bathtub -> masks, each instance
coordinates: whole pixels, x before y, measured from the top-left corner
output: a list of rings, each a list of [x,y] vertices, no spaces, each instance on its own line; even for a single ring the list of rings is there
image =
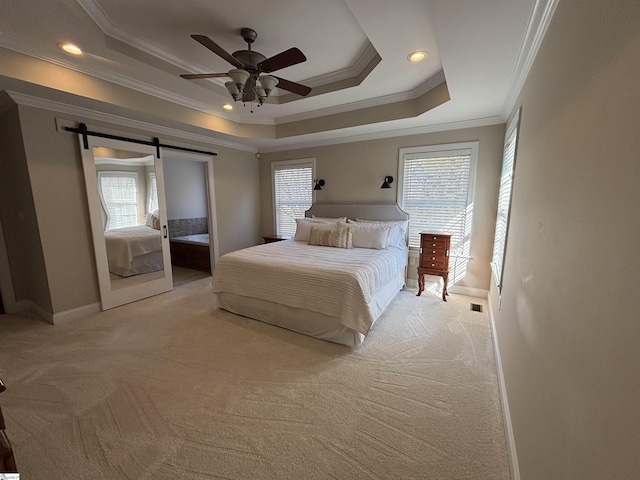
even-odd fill
[[[210,245],[209,233],[204,234],[196,234],[184,236],[175,237],[170,239],[171,241],[185,243],[200,245]]]
[[[196,234],[171,238],[170,243],[171,261],[172,265],[202,271],[211,274],[209,234]]]

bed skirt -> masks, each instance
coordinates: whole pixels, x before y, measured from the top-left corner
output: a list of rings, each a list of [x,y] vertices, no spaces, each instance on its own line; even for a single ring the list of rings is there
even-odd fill
[[[338,318],[300,308],[291,307],[282,304],[229,293],[223,292],[216,294],[218,307],[236,314],[247,317],[320,339],[353,347],[361,345],[365,339],[364,335],[341,324]],[[405,282],[404,271],[396,277],[378,289],[376,293],[372,295],[368,305],[374,317],[373,326],[396,295],[403,287]]]
[[[164,269],[163,258],[163,253],[161,250],[134,257],[130,265],[126,266],[117,264],[109,260],[109,271],[114,274],[124,277],[128,277],[134,275],[144,274],[159,271]]]

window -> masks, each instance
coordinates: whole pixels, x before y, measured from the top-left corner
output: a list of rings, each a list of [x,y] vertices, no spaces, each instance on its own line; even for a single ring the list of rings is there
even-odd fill
[[[149,193],[148,210],[149,213],[153,212],[158,209],[158,195],[157,188],[156,173],[149,173],[149,190],[148,188]]]
[[[506,132],[498,202],[492,264],[491,264],[494,277],[497,286],[501,291],[502,285],[503,263],[505,254],[509,221],[509,217],[516,153],[520,110],[518,110],[508,127]]]
[[[420,231],[451,234],[450,264],[454,272],[453,279],[458,280],[466,274],[466,265],[470,257],[471,233],[473,210],[473,189],[478,147],[477,142],[464,143],[400,149],[399,162],[400,178],[398,194],[400,206],[410,215],[409,230],[409,248],[419,249],[420,245]]]
[[[296,229],[295,218],[304,218],[304,212],[309,209],[313,201],[313,176],[315,168],[315,159],[304,159],[300,160],[272,162],[272,178],[274,197],[274,207],[275,229],[276,235],[293,237]]]
[[[102,203],[107,216],[105,231],[137,225],[138,221],[137,196],[137,176],[135,172],[98,172],[98,186]]]

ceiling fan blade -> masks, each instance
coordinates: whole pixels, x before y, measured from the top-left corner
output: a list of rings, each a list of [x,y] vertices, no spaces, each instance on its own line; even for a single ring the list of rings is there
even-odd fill
[[[183,78],[188,79],[198,79],[215,78],[228,77],[228,73],[209,73],[207,74],[183,74],[179,75]]]
[[[278,79],[276,87],[299,95],[304,96],[308,95],[312,90],[310,87],[278,77],[274,77]]]
[[[297,48],[293,47],[263,61],[257,65],[258,69],[263,72],[268,73],[272,72],[303,62],[307,60],[304,54]]]
[[[191,37],[216,54],[231,64],[238,68],[243,68],[244,66],[242,63],[209,38],[203,35],[193,34]]]

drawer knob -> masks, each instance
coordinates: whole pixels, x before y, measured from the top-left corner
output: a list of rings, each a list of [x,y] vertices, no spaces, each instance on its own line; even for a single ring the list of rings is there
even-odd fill
[[[434,236],[433,239],[436,240],[437,238],[437,236]]]
[[[431,266],[434,267],[436,265],[432,263]]]
[[[434,247],[437,245],[435,243],[431,245]]]
[[[437,252],[435,251],[431,252],[434,254]]]

